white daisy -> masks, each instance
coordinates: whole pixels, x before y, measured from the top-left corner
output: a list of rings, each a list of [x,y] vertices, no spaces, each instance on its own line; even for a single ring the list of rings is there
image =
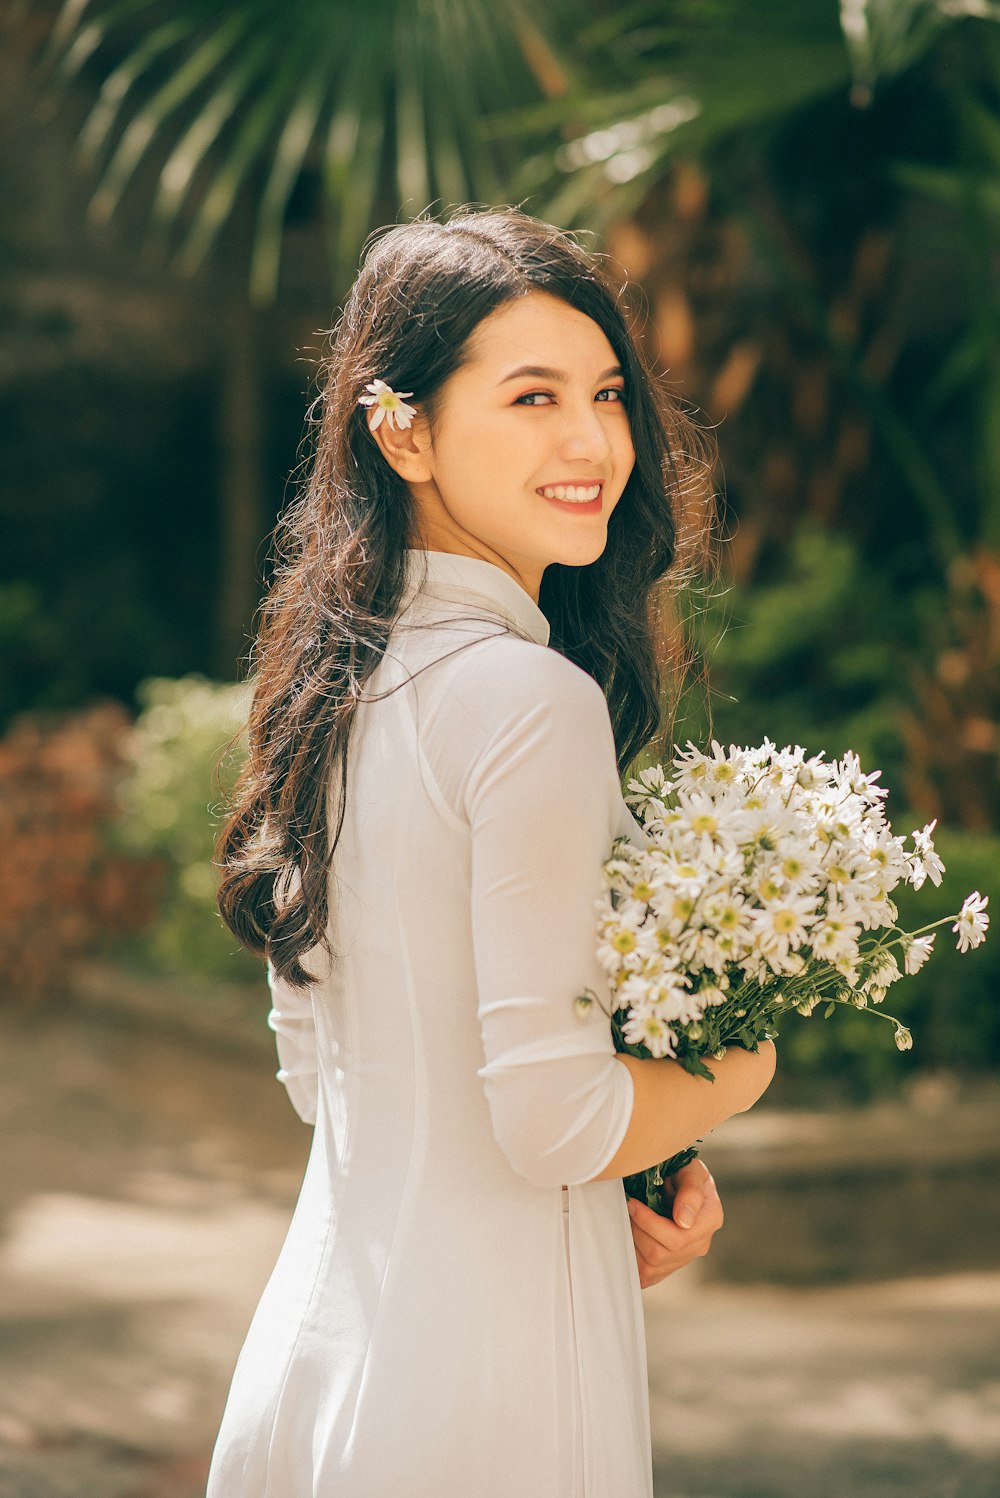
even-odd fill
[[[809,928],[818,920],[812,899],[786,892],[783,897],[754,912],[751,917],[757,947],[774,967],[775,960],[783,964],[788,959],[790,951],[804,944],[809,938]]]
[[[628,1044],[641,1044],[646,1046],[653,1057],[660,1058],[672,1056],[676,1053],[677,1035],[654,1011],[647,1009],[632,1009],[622,1027],[622,1034]]]
[[[889,986],[903,976],[892,953],[881,953],[877,966],[862,985],[860,992],[870,997],[873,1003],[879,1004],[884,1000]]]
[[[875,786],[874,783],[882,774],[881,768],[868,775],[862,774],[859,757],[852,751],[848,751],[835,766],[838,780],[854,797],[873,806],[888,795],[887,789]]]
[[[369,417],[369,427],[374,432],[384,418],[390,428],[406,429],[410,427],[417,408],[406,403],[405,396],[411,396],[413,392],[395,392],[384,380],[376,379],[365,387],[367,393],[359,397],[359,404],[373,409]]]
[[[927,878],[938,887],[941,883],[941,877],[946,867],[934,849],[931,835],[937,823],[937,818],[920,830],[912,833],[915,849],[914,853],[909,855],[910,875],[910,882],[915,889],[920,889]]]
[[[904,966],[906,974],[911,975],[916,973],[931,956],[936,932],[928,936],[912,938],[906,947],[904,955]]]
[[[816,956],[835,964],[840,957],[848,957],[852,964],[858,960],[857,940],[860,934],[860,924],[847,920],[835,906],[833,912],[828,911],[824,917],[814,928],[810,935],[810,944]]]
[[[989,896],[983,897],[975,890],[963,903],[958,919],[951,929],[958,935],[957,948],[961,952],[977,947],[984,941],[989,925],[989,917],[985,912]]]

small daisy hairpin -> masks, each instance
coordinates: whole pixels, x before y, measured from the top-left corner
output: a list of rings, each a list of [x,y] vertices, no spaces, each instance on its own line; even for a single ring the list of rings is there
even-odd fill
[[[416,408],[406,403],[405,396],[412,395],[412,392],[395,392],[387,382],[377,379],[365,386],[367,393],[359,397],[359,404],[371,408],[368,420],[370,430],[374,432],[385,418],[390,428],[406,429],[410,427]]]

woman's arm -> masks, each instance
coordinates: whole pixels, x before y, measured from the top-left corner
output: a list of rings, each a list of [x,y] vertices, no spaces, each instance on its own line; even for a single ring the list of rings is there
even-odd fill
[[[303,1121],[315,1125],[317,1115],[318,1085],[315,1024],[311,989],[297,990],[276,976],[272,966],[268,962],[267,979],[272,999],[272,1006],[267,1017],[268,1026],[274,1031],[279,1065],[276,1077],[285,1087],[293,1107]]]
[[[468,825],[470,836],[470,908],[484,1066],[479,1069],[496,1139],[515,1171],[538,1185],[578,1184],[653,1166],[753,1102],[765,1087],[766,1060],[742,1052],[713,1065],[719,1076],[714,1085],[664,1061],[625,1064],[615,1052],[609,1021],[597,1004],[578,1012],[573,998],[586,990],[607,990],[607,978],[597,958],[596,907],[602,893],[602,868],[621,823],[622,804],[612,728],[604,695],[595,680],[554,651],[498,637],[467,653],[449,675],[444,711],[427,713],[421,747],[442,797]]]
[[[627,1130],[613,1158],[594,1179],[601,1180],[632,1175],[668,1159],[737,1113],[749,1110],[771,1083],[777,1062],[774,1043],[765,1040],[757,1053],[731,1046],[721,1059],[704,1058],[706,1066],[714,1073],[714,1082],[688,1073],[678,1062],[668,1059],[643,1059],[621,1054],[616,1060],[630,1071],[633,1083],[633,1107]]]

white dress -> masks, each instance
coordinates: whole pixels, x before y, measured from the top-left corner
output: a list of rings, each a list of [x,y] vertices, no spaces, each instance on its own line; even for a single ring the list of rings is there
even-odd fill
[[[330,888],[334,965],[306,959],[319,981],[300,994],[270,976],[280,1079],[315,1136],[295,1212],[239,1357],[213,1455],[206,1498],[652,1498],[651,1457],[643,1307],[622,1181],[594,1181],[622,1143],[634,1102],[631,1075],[615,1058],[608,1020],[597,1006],[581,1017],[572,1000],[586,987],[608,992],[595,953],[595,902],[613,836],[645,837],[622,798],[607,701],[592,678],[550,647],[547,618],[509,573],[481,559],[409,549],[407,588],[386,655],[365,690],[370,698],[428,664],[412,683],[359,708],[349,744],[347,810]]]

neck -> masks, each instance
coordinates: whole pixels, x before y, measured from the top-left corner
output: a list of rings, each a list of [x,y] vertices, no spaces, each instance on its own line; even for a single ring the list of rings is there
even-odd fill
[[[439,523],[432,517],[425,516],[419,528],[419,539],[408,544],[421,549],[471,557],[495,565],[512,577],[537,606],[539,599],[542,568],[517,566],[483,540],[452,523],[446,524]]]

